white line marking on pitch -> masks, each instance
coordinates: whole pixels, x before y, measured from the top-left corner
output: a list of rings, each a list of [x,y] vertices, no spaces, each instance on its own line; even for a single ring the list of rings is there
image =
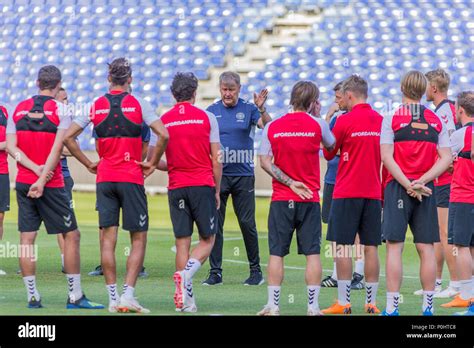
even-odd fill
[[[242,264],[248,264],[248,262],[244,261],[229,259],[223,259],[223,261],[231,263]],[[307,268],[303,267],[291,266],[284,265],[285,270],[286,269],[299,270],[304,270]],[[230,238],[224,238],[224,241],[232,241],[243,240],[243,238],[241,237],[232,237]],[[403,278],[410,279],[419,279],[419,277],[404,275]],[[176,246],[172,246],[174,247],[171,247],[171,251],[176,254]],[[334,270],[330,269],[323,269],[323,272],[331,272]],[[199,241],[193,241],[190,245],[195,245],[199,243]],[[259,236],[259,239],[268,239],[268,237],[264,236]],[[261,263],[261,266],[267,267],[269,265],[267,264]],[[385,274],[380,274],[381,277],[385,277]]]

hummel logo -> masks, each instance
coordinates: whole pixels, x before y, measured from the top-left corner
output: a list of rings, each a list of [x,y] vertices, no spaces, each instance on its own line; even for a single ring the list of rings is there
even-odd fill
[[[144,215],[140,214],[140,219],[139,223],[140,227],[143,227],[146,223],[147,216],[146,214]]]
[[[65,226],[68,227],[70,227],[72,225],[71,214],[67,215],[69,216],[63,216]]]
[[[215,217],[211,217],[213,218],[210,218],[210,228],[213,229],[214,229],[214,221]]]

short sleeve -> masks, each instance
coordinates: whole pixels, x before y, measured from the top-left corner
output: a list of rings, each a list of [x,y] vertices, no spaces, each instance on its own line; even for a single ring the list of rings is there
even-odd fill
[[[83,130],[84,129],[88,126],[91,121],[90,120],[90,115],[95,107],[95,103],[96,102],[92,103],[88,113],[84,111],[85,112],[81,112],[75,117],[73,122],[80,126]]]
[[[462,128],[452,133],[452,134],[450,138],[450,143],[452,151],[452,153],[456,155],[460,153],[464,147],[465,131],[466,130]]]
[[[7,121],[6,134],[16,134],[16,126],[13,120],[13,115],[17,113],[15,111],[11,116],[7,118]]]
[[[143,99],[139,99],[137,98],[140,104],[142,111],[142,116],[144,121],[147,126],[149,126],[154,122],[158,120],[158,117],[155,111],[151,105],[147,100]]]
[[[70,126],[72,122],[72,115],[71,110],[67,105],[60,102],[56,101],[57,107],[57,111],[59,119],[59,122],[58,129],[68,129]]]
[[[450,141],[449,135],[446,127],[443,121],[442,123],[442,129],[438,137],[438,147],[441,148],[448,148],[451,146]]]
[[[258,152],[259,155],[264,155],[273,156],[271,145],[271,144],[268,137],[268,130],[271,123],[270,121],[265,127],[262,133],[261,143]]]
[[[382,123],[382,127],[381,131],[380,142],[382,144],[394,144],[394,136],[395,138],[394,132],[392,126],[393,115],[391,116],[385,116]]]
[[[324,146],[324,147],[329,148],[333,146],[335,144],[336,140],[328,125],[326,121],[325,121],[320,118],[315,118],[319,124],[321,128],[322,134],[322,142]]]
[[[218,124],[217,120],[214,114],[208,111],[206,111],[206,113],[208,116],[210,124],[210,143],[220,143],[219,127]]]
[[[454,122],[454,116],[449,105],[449,103],[444,103],[441,108],[437,111],[436,112],[437,115],[441,120],[446,127],[448,132],[448,133],[453,132],[456,130],[456,126]]]

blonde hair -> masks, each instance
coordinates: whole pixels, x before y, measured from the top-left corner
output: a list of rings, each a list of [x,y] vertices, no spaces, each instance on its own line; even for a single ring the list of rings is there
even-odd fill
[[[441,92],[447,92],[450,84],[450,75],[444,70],[440,68],[439,69],[433,70],[426,73],[425,75],[428,80],[430,84],[434,85]]]
[[[412,70],[405,74],[402,79],[401,84],[401,91],[405,97],[415,100],[420,100],[426,92],[427,84],[427,80],[425,76],[422,72]]]

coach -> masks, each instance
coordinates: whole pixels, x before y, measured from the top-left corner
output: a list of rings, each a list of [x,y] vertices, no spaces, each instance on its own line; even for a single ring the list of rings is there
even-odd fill
[[[222,267],[223,229],[225,218],[227,200],[231,194],[235,212],[242,232],[250,268],[250,276],[243,284],[248,285],[261,285],[264,281],[260,266],[258,239],[255,218],[255,202],[254,151],[254,141],[255,127],[263,128],[272,119],[264,107],[268,92],[265,88],[258,94],[254,93],[254,104],[245,101],[239,97],[241,87],[239,74],[233,72],[225,72],[220,75],[219,84],[221,99],[208,107],[207,110],[215,114],[219,125],[221,143],[223,148],[223,174],[220,191],[221,205],[219,211],[218,229],[214,246],[210,258],[211,269],[208,277],[202,285],[216,285],[222,283]]]

